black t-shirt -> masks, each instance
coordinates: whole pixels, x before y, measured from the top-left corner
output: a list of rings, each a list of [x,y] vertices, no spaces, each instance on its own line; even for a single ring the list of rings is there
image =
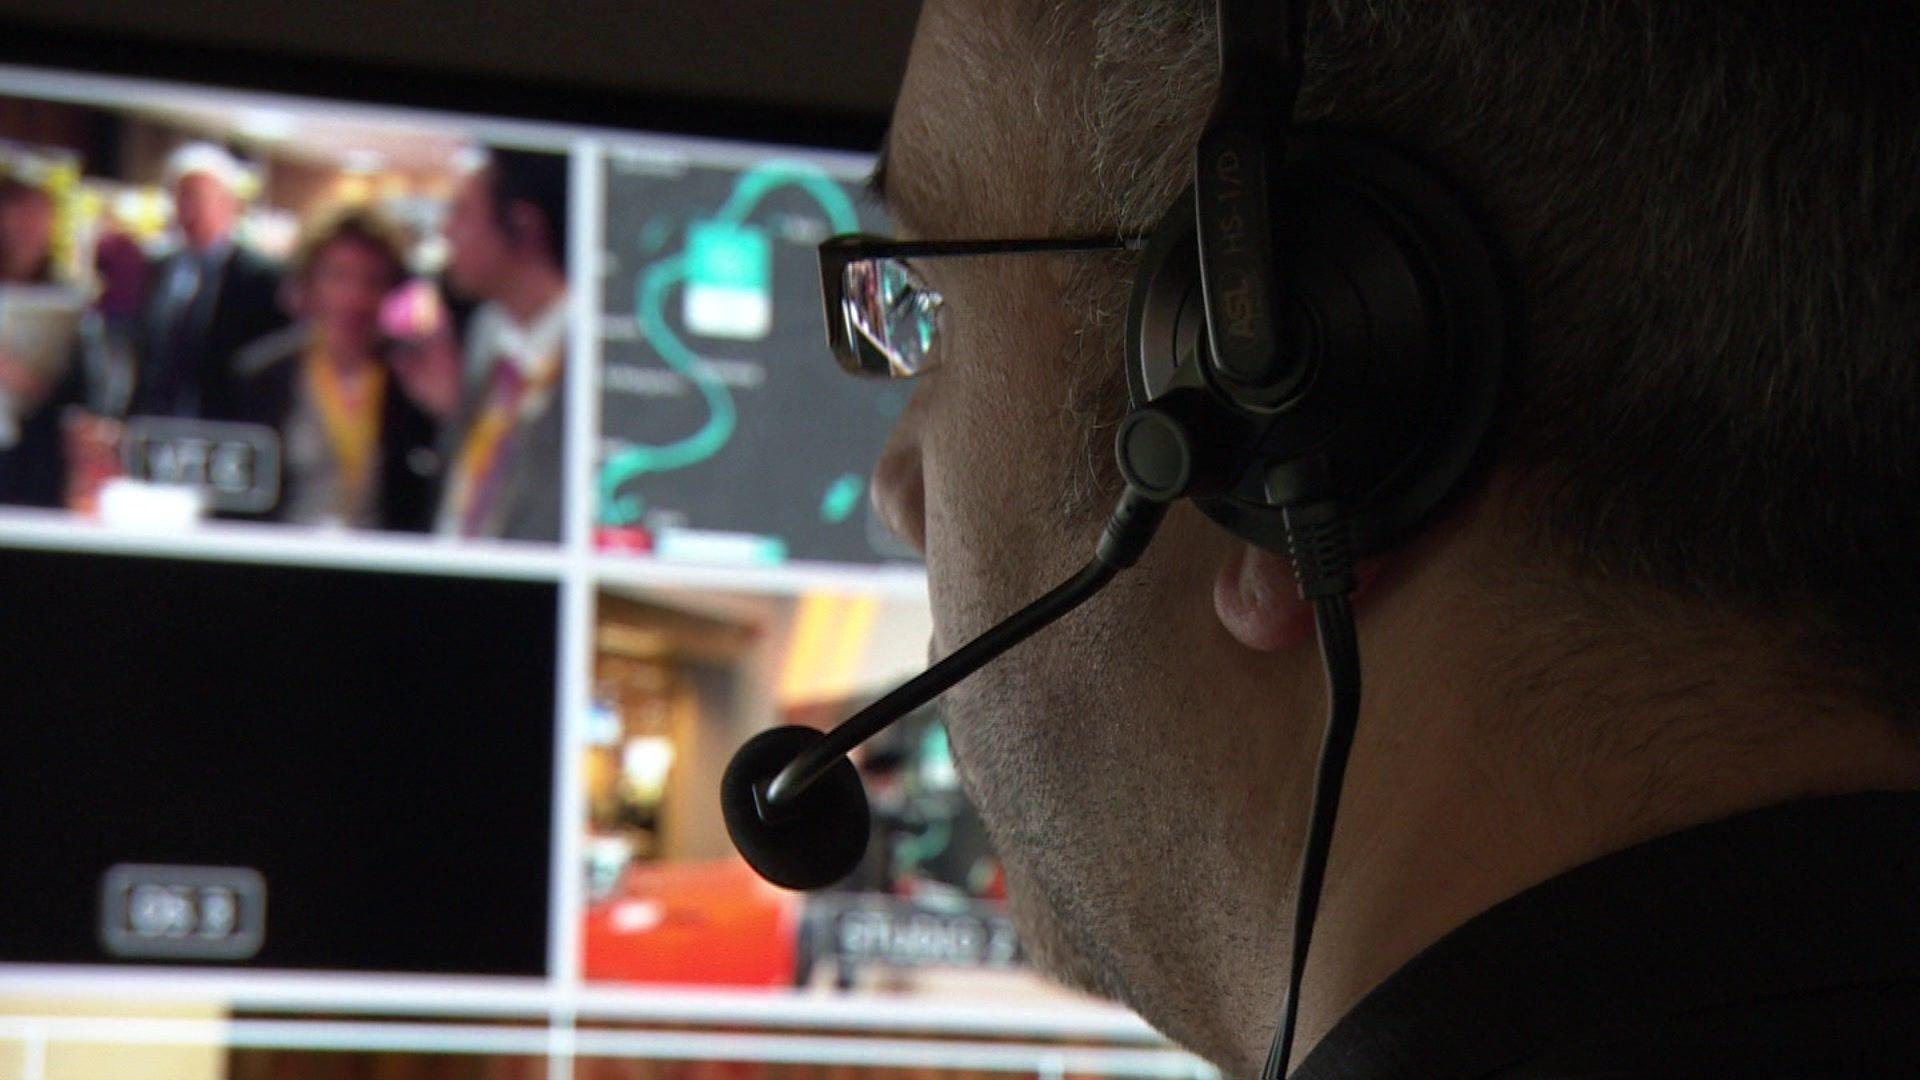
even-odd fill
[[[1336,1025],[1293,1074],[1294,1080],[1406,1077],[1839,1077],[1920,1076],[1920,793],[1876,793],[1802,801],[1757,811],[1656,839],[1569,871],[1490,909],[1434,944],[1375,989]]]

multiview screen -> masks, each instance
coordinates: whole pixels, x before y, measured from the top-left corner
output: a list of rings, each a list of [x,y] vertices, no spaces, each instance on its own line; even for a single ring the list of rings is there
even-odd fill
[[[857,756],[876,814],[868,856],[844,883],[808,896],[766,886],[730,850],[717,808],[717,782],[734,747],[776,723],[832,724],[922,666],[932,624],[917,558],[875,523],[867,476],[907,398],[897,386],[845,377],[827,354],[814,249],[828,235],[888,228],[862,193],[869,158],[837,151],[576,127],[23,68],[0,68],[0,1076],[321,1077],[1212,1076],[1125,1012],[1056,987],[1035,971],[1007,908],[1002,866],[960,787],[937,710],[910,718]]]
[[[825,354],[813,248],[830,233],[885,228],[859,193],[860,162],[848,155],[661,139],[609,140],[587,156],[554,131],[504,123],[468,125],[368,110],[15,74],[0,89],[0,504],[113,522],[266,522],[303,529],[554,543],[579,530],[600,550],[640,558],[721,566],[911,561],[872,521],[864,478],[904,395],[843,379]],[[591,480],[570,484],[570,454]]]

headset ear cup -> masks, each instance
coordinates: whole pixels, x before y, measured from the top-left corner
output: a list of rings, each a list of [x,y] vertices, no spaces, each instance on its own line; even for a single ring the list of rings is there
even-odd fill
[[[1183,195],[1156,225],[1143,252],[1130,303],[1125,366],[1131,412],[1180,389],[1206,388],[1200,351],[1206,347],[1205,316],[1191,198]]]
[[[1315,496],[1335,499],[1350,525],[1357,554],[1389,548],[1417,528],[1467,483],[1483,452],[1509,353],[1515,310],[1502,257],[1466,201],[1439,173],[1378,137],[1331,127],[1307,126],[1296,130],[1276,190],[1275,214],[1287,243],[1280,254],[1281,294],[1301,327],[1300,347],[1312,351],[1313,375],[1302,390],[1279,402],[1229,386],[1208,371],[1192,199],[1179,198],[1148,240],[1130,304],[1126,363],[1131,406],[1136,409],[1173,391],[1205,386],[1220,415],[1208,430],[1250,443],[1230,451],[1250,462],[1234,491],[1195,502],[1228,530],[1270,550],[1286,550],[1281,508],[1311,473]]]

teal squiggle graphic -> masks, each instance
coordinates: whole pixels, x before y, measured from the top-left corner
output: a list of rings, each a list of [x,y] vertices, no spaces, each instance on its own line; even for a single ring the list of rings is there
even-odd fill
[[[699,391],[708,409],[707,419],[699,429],[684,438],[662,445],[633,445],[612,456],[603,470],[601,484],[602,516],[609,524],[626,524],[638,519],[642,508],[636,495],[621,495],[620,488],[637,476],[688,467],[707,459],[723,448],[731,437],[737,422],[737,408],[725,385],[707,371],[697,355],[674,335],[664,316],[664,299],[670,287],[686,278],[685,256],[677,256],[655,263],[643,274],[637,289],[636,306],[643,334],[652,341],[667,367],[688,380]]]
[[[705,422],[694,433],[662,445],[631,445],[611,455],[603,466],[599,484],[602,522],[611,525],[630,524],[640,519],[644,507],[638,494],[621,490],[641,476],[691,467],[716,455],[732,437],[737,424],[737,409],[729,389],[705,367],[701,357],[681,340],[665,319],[665,299],[670,289],[687,277],[686,259],[682,253],[648,265],[637,283],[635,306],[643,337],[653,343],[664,364],[696,387],[709,411]],[[825,172],[808,162],[772,159],[744,173],[713,220],[735,226],[743,222],[769,194],[785,186],[799,187],[823,209],[833,233],[857,231],[859,221],[851,199]]]
[[[728,200],[716,214],[718,220],[736,224],[745,220],[765,197],[781,187],[791,185],[801,188],[815,200],[827,214],[832,232],[840,233],[857,231],[859,226],[854,207],[842,188],[816,166],[804,162],[787,160],[769,160],[758,165],[741,176]]]

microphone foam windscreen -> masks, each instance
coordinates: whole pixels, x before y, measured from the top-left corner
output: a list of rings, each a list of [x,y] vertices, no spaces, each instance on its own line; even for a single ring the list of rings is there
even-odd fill
[[[867,799],[857,771],[850,759],[843,758],[770,821],[762,816],[753,791],[825,736],[820,731],[802,726],[784,726],[761,733],[744,744],[735,754],[721,781],[722,814],[731,839],[750,866],[768,881],[789,889],[808,890],[830,885],[852,872],[867,848],[871,825]]]

